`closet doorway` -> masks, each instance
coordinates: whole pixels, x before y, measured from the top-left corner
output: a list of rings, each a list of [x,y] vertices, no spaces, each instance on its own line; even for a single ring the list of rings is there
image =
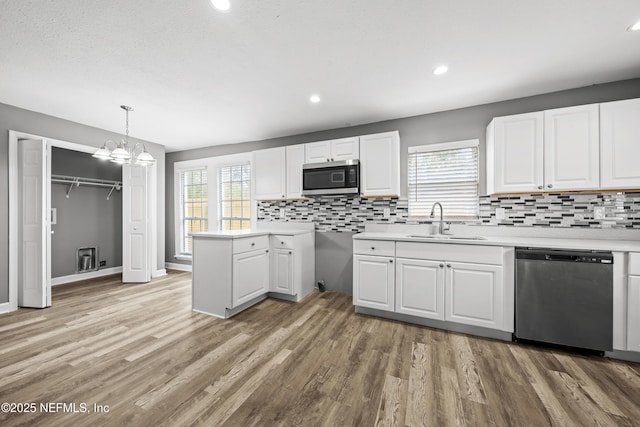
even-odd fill
[[[59,189],[52,189],[67,183],[57,182],[52,185],[52,149],[61,149],[82,154],[93,153],[97,148],[14,131],[9,131],[9,310],[15,310],[19,306],[43,308],[51,305],[52,263],[52,232],[57,233],[58,217],[51,209],[52,191],[57,194]],[[151,278],[151,271],[156,268],[155,216],[149,206],[155,206],[156,164],[147,167],[128,165],[122,166],[122,178],[120,188],[121,207],[120,211],[121,243],[123,282],[148,282]],[[74,269],[77,264],[81,270],[94,268],[91,261],[95,256],[95,262],[108,261],[100,257],[99,244],[80,247],[80,253],[75,253]],[[74,273],[76,280],[82,280],[93,274],[93,276],[111,274],[111,271]],[[70,187],[69,199],[78,193],[80,179],[74,187],[68,186],[65,191],[65,199]],[[56,173],[57,179],[81,178],[80,174],[65,175]],[[70,281],[68,275],[58,279],[57,283]]]

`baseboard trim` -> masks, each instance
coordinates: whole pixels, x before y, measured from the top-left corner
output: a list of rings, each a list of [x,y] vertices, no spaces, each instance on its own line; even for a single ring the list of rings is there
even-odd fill
[[[5,302],[7,303],[0,303],[0,314],[8,313],[13,311],[17,310],[17,308],[12,306],[13,305],[9,302]]]
[[[165,268],[170,269],[178,270],[181,271],[192,272],[192,265],[174,263],[166,262],[165,264]]]
[[[168,275],[166,269],[162,269],[160,270],[156,270],[155,273],[152,274],[152,278],[156,278]]]
[[[119,273],[122,273],[122,266],[119,266],[85,273],[81,273],[70,275],[53,278],[51,280],[51,285],[54,286],[95,278],[111,275]]]

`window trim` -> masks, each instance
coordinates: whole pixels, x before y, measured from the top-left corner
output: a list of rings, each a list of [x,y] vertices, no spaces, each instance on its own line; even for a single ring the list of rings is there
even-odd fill
[[[451,150],[466,148],[477,148],[477,166],[478,170],[477,193],[478,199],[480,195],[480,158],[479,139],[464,140],[414,146],[408,147],[407,166],[407,202],[409,206],[410,200],[409,167],[410,157],[412,154]],[[449,216],[445,215],[443,219],[450,222],[464,222],[477,221],[479,216]],[[434,222],[439,218],[432,218],[428,215],[415,215],[408,216],[407,220],[412,221],[427,221]]]
[[[250,225],[249,227],[252,228],[254,224],[254,209],[250,206],[254,203],[253,190],[254,185],[252,161],[238,161],[236,162],[227,162],[218,164],[216,170],[216,208],[217,212],[216,219],[216,225],[218,229],[222,229],[222,220],[234,220],[234,218],[224,218],[221,211],[221,202],[222,200],[220,192],[221,183],[220,178],[221,169],[240,166],[248,166],[250,175],[249,180],[249,198],[250,208],[248,221]],[[237,218],[240,220],[244,221],[244,218]]]

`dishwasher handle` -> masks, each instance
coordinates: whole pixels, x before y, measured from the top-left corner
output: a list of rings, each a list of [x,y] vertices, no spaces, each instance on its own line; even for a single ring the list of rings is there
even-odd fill
[[[516,260],[533,260],[538,261],[561,262],[599,263],[600,264],[613,264],[613,256],[611,252],[607,251],[591,251],[569,250],[548,249],[540,248],[516,248]]]
[[[546,261],[559,261],[572,262],[576,262],[580,261],[580,257],[576,255],[564,254],[545,254],[544,257]]]

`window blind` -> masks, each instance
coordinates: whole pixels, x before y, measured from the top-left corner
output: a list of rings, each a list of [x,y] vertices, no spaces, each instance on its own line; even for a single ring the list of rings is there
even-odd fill
[[[220,230],[238,230],[250,228],[250,219],[251,195],[250,190],[251,170],[249,164],[242,164],[223,167],[219,168],[219,183],[220,187],[219,196],[219,208]]]
[[[478,151],[477,140],[445,144],[439,144],[432,146],[411,147],[408,158],[408,188],[409,216],[429,216],[432,207],[435,202],[441,202],[445,217],[476,218],[478,214]]]
[[[181,234],[180,253],[188,255],[192,253],[192,240],[191,233],[208,231],[208,192],[207,171],[205,167],[201,169],[189,170],[180,173],[181,203]]]

